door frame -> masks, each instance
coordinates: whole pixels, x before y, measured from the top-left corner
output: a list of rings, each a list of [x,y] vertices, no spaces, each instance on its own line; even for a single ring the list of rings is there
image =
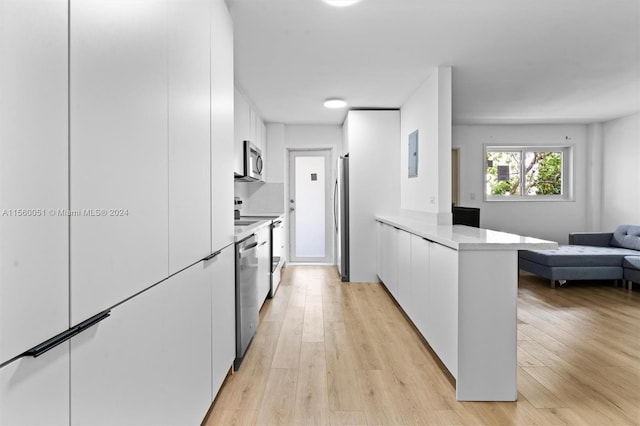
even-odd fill
[[[460,148],[452,148],[451,163],[451,170],[452,174],[451,183],[451,199],[452,205],[457,206],[460,204]]]
[[[286,170],[285,177],[285,192],[284,209],[287,223],[286,232],[286,251],[288,255],[288,263],[298,264],[323,265],[333,265],[335,261],[335,236],[332,231],[333,227],[332,208],[332,184],[335,177],[336,170],[335,157],[335,147],[331,145],[319,145],[312,147],[290,147],[286,148],[285,166]],[[290,206],[292,182],[293,165],[290,160],[293,152],[305,153],[306,152],[311,153],[322,152],[327,154],[325,166],[327,173],[325,187],[325,258],[321,259],[313,258],[296,258],[294,255],[294,248],[293,239],[296,235],[293,231],[295,226],[294,215],[291,215]]]

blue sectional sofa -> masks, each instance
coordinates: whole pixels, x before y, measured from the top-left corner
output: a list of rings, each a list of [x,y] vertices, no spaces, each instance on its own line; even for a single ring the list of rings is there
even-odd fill
[[[553,288],[559,281],[561,285],[568,280],[627,280],[631,289],[632,282],[640,283],[640,225],[621,225],[612,233],[575,233],[569,234],[569,245],[564,245],[554,250],[524,250],[519,252],[519,268],[524,270],[549,279]]]

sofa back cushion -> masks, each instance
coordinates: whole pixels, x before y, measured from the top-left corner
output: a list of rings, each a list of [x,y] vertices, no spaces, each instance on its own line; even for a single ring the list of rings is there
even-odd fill
[[[640,251],[640,226],[636,225],[620,225],[615,231],[611,239],[610,245],[616,247],[631,249]]]

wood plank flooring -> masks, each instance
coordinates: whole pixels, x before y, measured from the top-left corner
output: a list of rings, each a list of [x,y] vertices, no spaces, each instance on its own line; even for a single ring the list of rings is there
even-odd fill
[[[341,283],[334,267],[290,266],[283,270],[282,281],[275,298],[266,302],[262,309],[259,329],[239,371],[229,376],[203,425],[305,424],[358,425],[434,424],[451,425],[506,424],[539,425],[587,424],[598,425],[640,425],[640,292],[599,284],[578,284],[550,290],[547,280],[524,274],[520,277],[518,307],[518,401],[514,403],[456,402],[453,380],[381,285]]]

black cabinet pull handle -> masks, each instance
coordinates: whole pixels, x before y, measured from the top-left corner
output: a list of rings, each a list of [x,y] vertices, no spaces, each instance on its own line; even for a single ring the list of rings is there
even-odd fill
[[[206,257],[201,260],[205,261],[208,261],[214,258],[220,254],[221,253],[221,249],[220,251],[217,251]]]
[[[45,353],[68,340],[77,335],[110,316],[110,310],[107,310],[100,313],[61,333],[34,347],[28,350],[21,355],[21,357],[30,356],[35,358]]]

